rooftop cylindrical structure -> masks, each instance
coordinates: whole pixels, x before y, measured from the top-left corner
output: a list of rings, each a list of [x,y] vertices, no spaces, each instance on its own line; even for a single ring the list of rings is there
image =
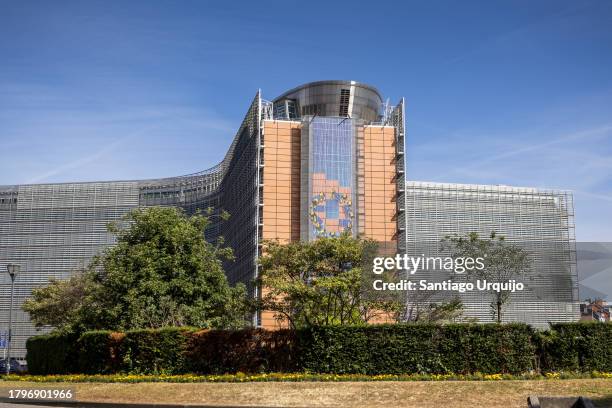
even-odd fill
[[[379,92],[375,87],[354,81],[334,80],[307,83],[290,90],[273,100],[276,112],[282,112],[290,119],[308,115],[350,117],[354,119],[361,119],[367,122],[375,122],[380,119],[383,100]]]

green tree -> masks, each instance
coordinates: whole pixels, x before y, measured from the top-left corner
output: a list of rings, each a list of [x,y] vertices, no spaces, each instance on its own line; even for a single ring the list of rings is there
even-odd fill
[[[467,257],[484,259],[484,268],[480,270],[476,269],[466,272],[466,276],[472,276],[495,283],[502,283],[522,276],[531,269],[531,260],[526,250],[505,240],[504,236],[499,236],[493,231],[488,239],[480,238],[478,234],[474,232],[465,237],[455,236],[448,236],[443,241],[443,248],[449,249],[454,258]],[[490,290],[489,293],[493,299],[491,306],[497,322],[501,324],[504,305],[510,301],[511,292],[506,290]]]
[[[81,312],[88,302],[88,297],[95,286],[93,274],[86,270],[83,270],[66,280],[51,279],[48,285],[43,287],[34,289],[30,298],[26,299],[21,308],[28,313],[32,321],[36,327],[51,326],[62,329],[72,328],[80,324],[82,319]]]
[[[380,316],[392,316],[397,319],[403,304],[389,292],[373,291],[370,284],[372,275],[366,265],[372,265],[370,258],[376,253],[376,245],[373,241],[353,238],[346,233],[339,237],[329,238],[320,238],[314,241],[283,244],[273,241],[264,242],[264,254],[260,259],[260,276],[258,284],[263,288],[259,309],[273,311],[279,320],[286,320],[294,328],[316,325],[335,325],[364,323]]]
[[[247,320],[246,291],[244,285],[229,286],[222,267],[223,260],[232,258],[231,249],[209,243],[204,238],[204,233],[209,223],[208,217],[203,215],[186,216],[182,210],[171,207],[153,207],[133,210],[121,222],[110,225],[108,230],[116,236],[116,245],[106,249],[93,260],[86,275],[88,281],[83,290],[75,292],[75,299],[65,306],[71,318],[64,320],[42,319],[52,314],[51,300],[74,289],[72,285],[85,278],[74,278],[62,283],[54,282],[46,288],[40,290],[27,304],[28,309],[37,313],[40,318],[37,323],[58,326],[71,326],[75,329],[102,329],[123,330],[169,326],[187,326],[225,328],[242,327]]]
[[[424,292],[416,292],[411,294],[406,300],[406,309],[404,313],[404,318],[406,321],[444,324],[445,323],[451,323],[457,321],[461,316],[463,312],[463,304],[460,298],[455,296],[448,299],[436,300],[431,299],[440,293],[435,291],[430,293]]]

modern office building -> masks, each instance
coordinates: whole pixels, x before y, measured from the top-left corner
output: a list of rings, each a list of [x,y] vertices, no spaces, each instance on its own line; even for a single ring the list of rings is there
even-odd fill
[[[320,81],[299,86],[272,100],[266,100],[257,92],[223,160],[213,168],[189,175],[152,180],[26,185],[0,187],[0,271],[6,271],[6,264],[19,264],[22,271],[15,284],[14,331],[13,345],[16,355],[25,356],[25,341],[29,336],[46,331],[37,331],[19,307],[33,289],[46,284],[50,278],[66,278],[85,266],[96,253],[113,243],[113,237],[106,230],[107,223],[120,220],[131,209],[150,206],[177,206],[191,214],[199,210],[227,211],[231,216],[226,222],[215,216],[206,238],[214,240],[222,236],[235,253],[235,261],[224,265],[230,283],[244,282],[249,286],[258,273],[257,262],[262,240],[276,239],[285,242],[335,235],[343,231],[377,240],[389,251],[405,252],[407,243],[430,231],[419,223],[432,221],[426,213],[439,198],[425,194],[406,200],[404,172],[404,100],[393,106],[386,103],[374,87],[352,81]],[[515,221],[518,228],[531,229],[533,215],[560,225],[570,214],[569,207],[542,206],[541,212],[525,214]],[[11,279],[3,272],[0,282],[0,331],[7,328]],[[277,323],[271,314],[263,313],[254,318],[254,325],[273,328]],[[406,203],[414,210],[407,219],[404,214]],[[454,223],[457,232],[471,230]],[[250,286],[251,294],[258,297],[258,288]],[[503,216],[500,209],[494,216]],[[413,192],[416,185],[408,184]]]

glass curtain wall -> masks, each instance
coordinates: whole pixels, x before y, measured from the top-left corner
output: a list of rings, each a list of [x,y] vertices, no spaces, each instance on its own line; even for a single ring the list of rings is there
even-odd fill
[[[309,151],[308,194],[309,199],[308,214],[309,221],[308,234],[309,239],[337,236],[346,231],[354,234],[355,206],[355,128],[353,120],[349,118],[323,117],[314,117],[308,122],[310,147]]]

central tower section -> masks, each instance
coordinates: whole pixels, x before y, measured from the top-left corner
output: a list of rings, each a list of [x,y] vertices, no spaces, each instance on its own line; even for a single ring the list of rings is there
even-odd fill
[[[260,239],[287,242],[337,236],[343,233],[375,239],[393,251],[400,249],[404,242],[402,217],[397,216],[404,209],[404,161],[403,100],[396,106],[386,105],[375,87],[353,81],[320,81],[302,85],[284,93],[271,102],[262,101],[262,142],[260,168]]]

